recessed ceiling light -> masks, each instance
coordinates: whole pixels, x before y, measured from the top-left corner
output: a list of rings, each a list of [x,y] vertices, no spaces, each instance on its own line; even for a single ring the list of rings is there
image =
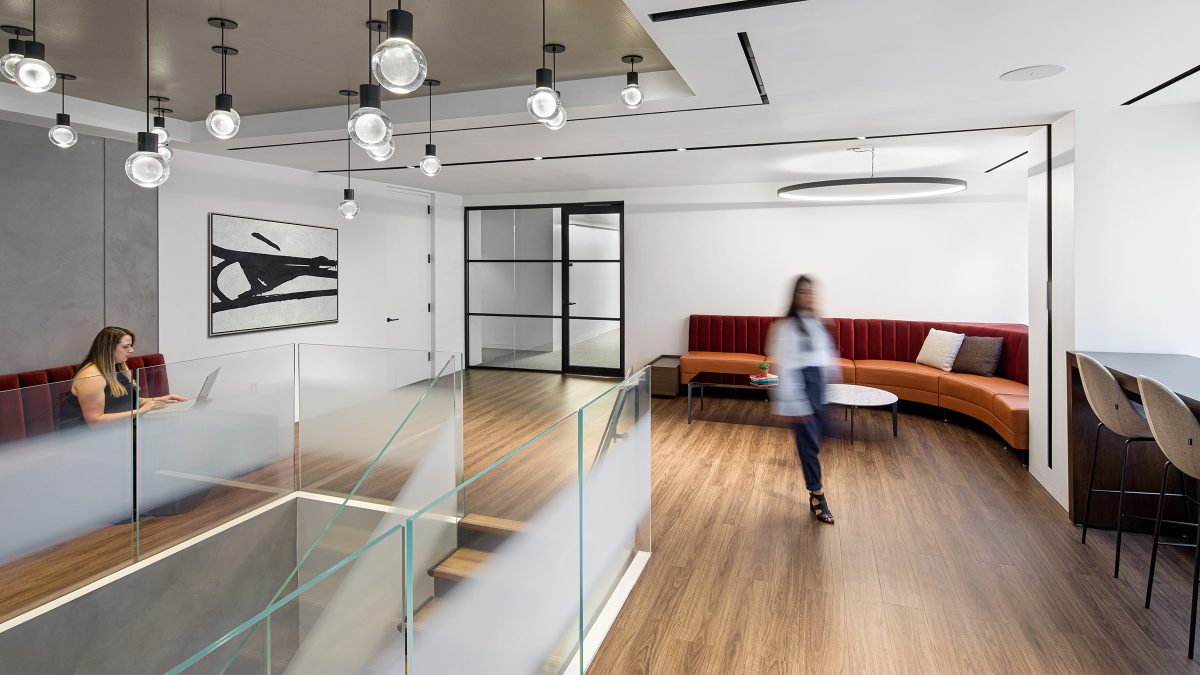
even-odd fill
[[[677,148],[677,151],[682,152],[686,151],[688,149],[686,148]]]
[[[536,161],[541,160],[542,160],[542,157],[540,156],[536,156],[532,158]]]
[[[867,140],[865,136],[856,136],[856,139],[859,140]]]
[[[1054,64],[1045,64],[1026,67],[1017,69],[1004,73],[1000,76],[1000,80],[1021,82],[1048,78],[1055,76],[1065,71],[1065,67]]]

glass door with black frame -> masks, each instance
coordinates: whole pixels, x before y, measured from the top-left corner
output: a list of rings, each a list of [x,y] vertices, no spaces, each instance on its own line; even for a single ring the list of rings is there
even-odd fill
[[[623,294],[623,210],[621,206],[565,206],[561,213],[566,265],[566,280],[563,298],[563,371],[570,373],[621,376],[624,367]]]

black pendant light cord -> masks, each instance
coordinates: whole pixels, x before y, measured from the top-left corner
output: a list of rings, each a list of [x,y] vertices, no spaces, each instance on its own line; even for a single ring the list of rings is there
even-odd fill
[[[432,144],[432,91],[433,85],[428,83],[429,97],[429,103],[428,107],[429,109],[429,143]]]
[[[373,19],[373,4],[372,0],[368,0],[368,53],[367,66],[368,74],[367,83],[368,85],[373,83],[373,72],[371,66],[371,58],[373,53],[372,44],[372,33],[375,31],[371,28],[370,23]]]
[[[543,47],[542,54],[542,68],[545,68],[545,53],[544,46],[546,43],[546,0],[542,0],[542,43]]]
[[[347,181],[347,190],[350,186],[351,146],[351,139],[348,132],[347,139],[347,169],[346,173]],[[347,95],[347,117],[349,118],[351,111],[351,104],[350,97]]]
[[[224,21],[222,21],[220,26],[221,34],[221,90],[221,94],[227,94],[227,69],[226,65],[227,61],[227,53],[226,53],[224,40],[225,36],[225,30]]]
[[[146,130],[148,134],[151,130],[150,121],[150,68],[150,31],[149,27],[150,19],[150,0],[145,0],[145,38],[146,42],[145,46],[146,64],[145,98],[146,104]]]
[[[60,77],[59,79],[62,85],[61,90],[62,97],[61,112],[65,115],[65,86],[66,78]]]
[[[31,41],[36,41],[37,39],[36,33],[37,23],[36,24],[37,16],[37,1],[33,0],[32,7],[32,16]]]

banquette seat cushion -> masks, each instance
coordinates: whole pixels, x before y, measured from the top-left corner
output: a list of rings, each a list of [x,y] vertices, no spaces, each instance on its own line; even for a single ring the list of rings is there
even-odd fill
[[[837,318],[825,320],[840,356],[837,362],[842,370],[842,381],[887,390],[906,400],[953,410],[983,420],[1015,449],[1028,448],[1028,327],[1018,324],[980,324]],[[713,315],[692,315],[689,320],[689,352],[681,357],[681,383],[687,383],[699,372],[707,371],[738,374],[755,374],[764,354],[767,334],[774,317],[737,317]],[[945,371],[914,362],[931,328],[973,336],[1003,338],[1004,344],[995,377]]]
[[[69,365],[0,376],[0,443],[17,440],[53,431],[57,426],[61,405],[69,392],[70,382],[77,371],[77,366]],[[149,354],[130,357],[127,364],[132,371],[144,396],[159,396],[169,392],[162,354]]]

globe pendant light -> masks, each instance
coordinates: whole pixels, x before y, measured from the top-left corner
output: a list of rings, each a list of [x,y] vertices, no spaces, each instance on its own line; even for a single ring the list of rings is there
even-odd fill
[[[347,182],[347,186],[343,192],[343,198],[338,207],[338,211],[341,216],[348,220],[353,219],[358,215],[360,208],[355,198],[354,190],[350,186],[351,146],[351,140],[348,135],[347,144],[347,168],[346,172]],[[359,95],[352,90],[340,90],[339,93],[347,98],[347,116],[350,117],[350,98]]]
[[[393,141],[389,138],[387,142],[381,145],[372,146],[365,149],[366,154],[372,159],[376,161],[382,162],[387,160],[394,156],[396,147]]]
[[[364,84],[359,87],[360,106],[350,117],[347,124],[348,135],[355,144],[365,149],[382,149],[391,143],[393,129],[391,120],[381,108],[381,86],[374,84]]]
[[[74,75],[63,73],[57,76],[61,83],[62,105],[61,112],[56,115],[56,125],[50,128],[48,135],[51,142],[59,148],[71,148],[78,140],[78,134],[70,124],[70,116],[65,113],[65,82],[77,79]]]
[[[429,141],[425,147],[425,155],[419,164],[421,172],[426,176],[433,177],[440,173],[442,166],[440,159],[437,156],[436,146],[432,141],[432,88],[441,84],[439,80],[431,79],[427,79],[425,83],[428,87],[429,95]]]
[[[14,80],[22,89],[34,93],[41,93],[51,90],[57,82],[57,76],[54,70],[45,60],[45,44],[36,40],[36,19],[37,1],[33,0],[31,35],[33,39],[24,44],[24,57],[18,60],[13,68],[14,74]]]
[[[850,148],[851,152],[871,152],[871,177],[818,181],[791,185],[779,189],[776,194],[781,198],[802,201],[827,203],[834,202],[866,202],[899,199],[907,199],[947,195],[967,189],[966,181],[950,178],[909,176],[905,177],[874,177],[874,149]]]
[[[149,103],[150,99],[149,20],[149,0],[145,0],[146,40],[146,132],[138,132],[137,139],[138,143],[137,151],[130,155],[125,164],[125,171],[128,178],[138,186],[150,188],[163,184],[169,176],[169,163],[158,153],[158,137],[150,131]]]
[[[172,109],[160,107],[153,108],[156,115],[153,119],[153,126],[150,131],[155,134],[158,139],[158,151],[161,157],[169,163],[173,157],[173,151],[169,145],[171,138],[169,133],[166,129],[165,115],[173,112]],[[159,102],[169,101],[168,97],[152,96],[150,100],[155,100]]]
[[[387,11],[387,22],[388,38],[376,47],[371,56],[371,68],[375,78],[381,86],[395,93],[404,94],[410,93],[419,88],[425,79],[427,72],[427,62],[423,51],[412,41],[413,29],[413,14],[402,9],[402,2],[397,1],[397,9]]]
[[[640,106],[643,100],[643,93],[639,85],[638,78],[638,74],[634,69],[634,65],[643,61],[643,57],[636,55],[627,55],[622,57],[622,61],[630,64],[630,71],[627,75],[627,84],[621,92],[621,99],[625,106],[630,109],[635,109]]]
[[[26,43],[20,38],[32,36],[32,30],[26,28],[10,25],[2,25],[0,31],[16,36],[8,40],[8,50],[0,59],[0,74],[10,81],[15,81],[15,69],[18,62],[26,56]]]
[[[546,7],[545,0],[542,0],[542,39],[543,44],[542,67],[535,71],[535,88],[527,98],[527,110],[532,117],[539,122],[545,122],[554,118],[561,106],[559,99],[553,85],[554,72],[546,67],[545,53],[558,53],[551,51],[551,45],[547,45],[545,41],[546,29]]]
[[[231,20],[213,17],[208,19],[208,24],[221,30],[221,45],[212,47],[213,51],[221,56],[221,93],[216,96],[214,109],[208,116],[206,120],[206,127],[211,135],[216,138],[224,140],[232,138],[237,134],[240,127],[240,115],[233,108],[233,97],[227,91],[227,57],[239,54],[237,48],[227,47],[224,42],[225,31],[236,29],[239,25]]]

